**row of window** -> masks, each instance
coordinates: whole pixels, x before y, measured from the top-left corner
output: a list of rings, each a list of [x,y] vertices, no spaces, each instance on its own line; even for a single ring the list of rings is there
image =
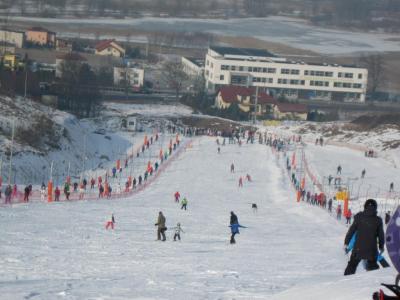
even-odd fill
[[[344,82],[334,82],[334,87],[345,88],[353,88],[358,89],[362,88],[362,84],[354,83],[353,84]]]
[[[272,85],[273,81],[273,78],[264,78],[258,77],[254,77],[252,78],[253,82],[271,83]]]
[[[278,84],[282,84],[299,85],[305,85],[305,80],[296,80],[282,79],[278,79]]]
[[[259,73],[276,73],[277,69],[275,68],[248,67],[243,66],[225,65],[221,65],[221,70],[228,71],[236,71],[243,72],[243,71]],[[334,77],[334,72],[327,71],[305,70],[304,73],[305,76],[328,77]],[[294,75],[300,75],[300,70],[296,69],[292,69],[282,68],[281,70],[281,74]],[[351,79],[354,78],[354,74],[352,73],[339,72],[338,75],[339,78],[347,78]],[[363,76],[360,72],[358,75],[358,79],[362,79]],[[213,64],[210,65],[213,67]]]

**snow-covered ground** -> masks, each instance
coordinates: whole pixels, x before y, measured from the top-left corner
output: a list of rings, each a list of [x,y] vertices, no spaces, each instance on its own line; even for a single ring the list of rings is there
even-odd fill
[[[360,270],[359,275],[346,278],[342,276],[346,263],[342,248],[346,227],[318,208],[295,202],[295,196],[282,165],[283,157],[278,158],[266,145],[228,145],[221,148],[221,155],[217,153],[215,138],[204,137],[195,139],[191,146],[158,179],[149,189],[128,199],[76,202],[19,204],[0,208],[1,229],[0,294],[3,299],[224,299],[311,299],[360,300],[369,299],[381,282],[392,282],[395,270],[376,271],[368,274]],[[246,226],[237,237],[237,245],[229,245],[229,213],[233,210],[238,215],[240,224]],[[156,241],[155,222],[160,209],[167,218],[167,243]],[[173,195],[177,190],[189,200],[188,210],[184,211],[174,202]],[[173,228],[179,221],[184,231],[181,242],[172,242]],[[106,232],[104,224],[112,214],[116,217],[116,230]],[[243,188],[238,187],[238,178],[250,173],[254,181],[245,183]],[[259,212],[253,213],[250,203],[257,203]],[[235,174],[228,172],[232,161],[235,165]],[[383,172],[384,167],[376,166]]]

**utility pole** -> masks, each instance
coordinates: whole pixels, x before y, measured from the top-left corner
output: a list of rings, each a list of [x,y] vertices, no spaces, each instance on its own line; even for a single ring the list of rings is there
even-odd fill
[[[24,91],[24,101],[26,101],[27,91],[27,86],[28,74],[26,66],[26,61],[25,63],[25,76]]]
[[[15,119],[13,119],[12,124],[12,138],[11,143],[10,154],[9,171],[8,182],[9,186],[11,184],[12,172],[12,165],[13,151],[13,147],[15,131]]]

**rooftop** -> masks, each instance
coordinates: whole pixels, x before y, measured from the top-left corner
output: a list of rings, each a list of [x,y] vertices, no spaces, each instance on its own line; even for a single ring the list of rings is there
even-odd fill
[[[245,48],[222,47],[217,46],[210,46],[210,49],[220,54],[225,56],[226,55],[246,56],[253,57],[276,57],[275,55],[270,52],[266,50],[259,49]]]
[[[223,86],[219,91],[224,102],[229,103],[233,103],[238,102],[238,96],[245,97],[255,97],[256,93],[256,88],[254,87],[232,86]],[[276,102],[274,98],[266,93],[260,91],[259,95],[258,96],[258,103],[261,104],[275,104]]]
[[[114,45],[121,48],[122,50],[122,47],[113,39],[108,39],[110,40],[105,40],[98,43],[95,47],[95,48],[97,51],[101,51],[111,46],[112,47],[116,48]],[[121,50],[117,48],[119,50],[119,51]]]
[[[278,102],[276,105],[281,113],[307,113],[308,111],[307,106],[303,104],[291,103],[282,103]]]
[[[205,61],[204,59],[200,59],[191,57],[184,57],[188,60],[194,64],[199,67],[204,67],[205,65]]]

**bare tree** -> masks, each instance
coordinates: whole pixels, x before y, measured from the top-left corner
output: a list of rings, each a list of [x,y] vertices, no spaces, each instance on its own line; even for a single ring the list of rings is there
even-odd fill
[[[373,55],[363,56],[360,58],[360,62],[368,69],[369,77],[369,91],[372,93],[376,92],[383,82],[385,78],[384,71],[384,64],[385,66],[384,60],[382,55],[378,54],[371,54]]]
[[[164,64],[162,71],[162,77],[164,81],[168,84],[168,86],[174,90],[176,94],[176,100],[179,101],[179,96],[184,84],[188,79],[188,75],[184,72],[182,63],[169,61]]]

